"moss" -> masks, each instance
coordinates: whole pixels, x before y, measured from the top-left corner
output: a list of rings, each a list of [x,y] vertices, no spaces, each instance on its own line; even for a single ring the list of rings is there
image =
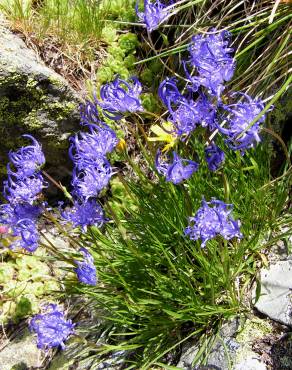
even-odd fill
[[[237,350],[236,355],[235,363],[239,363],[249,357],[251,357],[255,354],[252,350],[252,345],[255,340],[263,337],[267,335],[272,333],[273,329],[272,325],[266,320],[262,320],[258,318],[254,317],[254,318],[246,320],[243,325],[243,328],[236,337],[236,341],[241,344],[240,348]]]
[[[64,86],[63,81],[62,83],[61,79],[50,76],[49,75],[49,80],[51,84],[59,88],[63,88]]]
[[[138,38],[136,34],[129,32],[125,34],[122,34],[119,38],[118,42],[119,48],[125,52],[127,54],[135,52],[136,49],[139,45],[140,44]]]
[[[27,126],[27,130],[28,129],[31,131],[35,131],[41,128],[42,126],[42,122],[38,117],[38,113],[34,108],[27,116],[24,120],[24,126]]]
[[[69,102],[62,102],[64,103],[56,102],[52,102],[54,103],[43,104],[43,109],[47,111],[48,115],[49,118],[55,121],[62,121],[68,118],[72,113],[77,108],[75,103]]]
[[[116,33],[116,30],[111,27],[106,27],[103,30],[106,36],[107,32],[109,32],[106,42],[109,44],[107,51],[108,54],[102,65],[98,70],[96,74],[96,78],[98,82],[98,85],[100,85],[113,80],[116,75],[118,75],[123,79],[127,79],[134,74],[133,68],[135,63],[136,59],[134,55],[139,44],[138,38],[135,34],[131,33],[123,34],[118,37]]]
[[[272,333],[273,329],[271,325],[268,321],[259,319],[254,317],[252,320],[248,319],[245,321],[243,330],[240,331],[236,338],[237,341],[244,344],[250,342],[251,342],[255,339],[260,338],[268,334]]]
[[[154,79],[154,75],[150,69],[146,68],[147,69],[144,69],[140,75],[141,80],[143,84],[147,85],[149,88],[153,83]]]
[[[0,77],[0,133],[3,145],[0,149],[0,154],[3,159],[0,164],[0,176],[6,175],[6,170],[7,152],[21,146],[25,143],[21,138],[21,134],[28,133],[42,132],[46,120],[54,122],[58,123],[64,121],[69,121],[72,117],[75,122],[73,113],[76,109],[76,104],[71,101],[67,100],[63,90],[58,93],[57,99],[51,95],[51,84],[60,88],[65,88],[64,84],[56,78],[52,77],[47,80],[42,79],[38,76],[24,76],[13,70],[9,75]],[[47,140],[45,146],[51,149],[51,152],[47,151],[47,160],[49,164],[53,157],[53,163],[62,162],[62,158],[56,152],[68,148],[67,136],[55,134],[51,135],[51,139]]]
[[[142,104],[146,111],[153,112],[153,113],[158,112],[159,112],[159,103],[156,97],[151,93],[145,93],[141,95]]]
[[[105,42],[110,45],[111,44],[116,41],[117,37],[117,32],[116,28],[112,25],[108,25],[103,28],[101,35],[101,40]]]
[[[32,313],[32,307],[31,303],[29,299],[25,297],[21,297],[18,301],[16,305],[15,312],[14,314],[15,318],[22,318]]]

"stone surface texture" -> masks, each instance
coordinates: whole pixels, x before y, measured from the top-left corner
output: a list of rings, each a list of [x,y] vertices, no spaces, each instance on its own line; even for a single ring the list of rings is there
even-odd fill
[[[57,173],[64,178],[64,170],[69,162],[67,153],[68,144],[68,137],[79,128],[79,119],[78,108],[79,100],[76,94],[62,77],[46,66],[39,60],[37,54],[26,46],[20,37],[9,31],[0,12],[0,133],[0,176],[4,175],[8,151],[29,142],[21,138],[21,134],[30,134],[36,137],[42,143],[47,162],[47,168],[51,174]]]
[[[238,364],[236,364],[233,370],[267,370],[267,369],[266,365],[259,360],[256,356],[252,355],[251,355]]]
[[[35,339],[26,329],[23,334],[17,336],[14,340],[9,342],[0,352],[0,366],[1,370],[21,369],[25,369],[42,368],[42,363],[43,355],[41,351],[37,348]]]
[[[239,319],[233,319],[223,325],[210,350],[207,361],[207,368],[209,369],[224,370],[229,368],[230,362],[233,362],[237,350],[239,346],[235,339],[236,333],[239,327]],[[187,370],[200,369],[200,367],[194,367],[192,364],[194,360],[200,349],[197,343],[193,344],[189,343],[182,350],[182,355],[177,365],[176,366],[180,369]]]
[[[285,325],[292,327],[292,260],[288,259],[287,261],[280,261],[273,265],[271,265],[269,269],[262,269],[260,278],[261,286],[260,294],[255,306],[257,310],[275,320]],[[252,294],[255,296],[255,292]]]

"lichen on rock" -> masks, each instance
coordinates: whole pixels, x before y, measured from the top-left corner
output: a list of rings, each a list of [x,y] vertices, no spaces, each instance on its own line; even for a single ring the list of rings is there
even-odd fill
[[[15,149],[24,143],[21,134],[32,134],[42,143],[46,157],[48,170],[52,169],[52,173],[61,179],[64,175],[64,168],[69,163],[67,155],[68,143],[68,138],[74,131],[78,130],[79,120],[78,109],[79,99],[76,93],[70,88],[65,80],[51,69],[43,65],[32,50],[28,49],[22,40],[7,29],[0,18],[0,126],[0,178],[5,174],[5,165],[7,161],[7,153],[11,150]],[[61,168],[60,173],[55,169]]]

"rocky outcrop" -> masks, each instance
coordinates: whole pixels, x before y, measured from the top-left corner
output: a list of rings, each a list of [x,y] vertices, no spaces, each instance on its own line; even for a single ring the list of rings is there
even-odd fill
[[[42,143],[47,161],[47,168],[51,174],[56,175],[58,179],[66,174],[66,168],[69,162],[67,154],[68,144],[68,138],[74,131],[78,130],[79,123],[78,110],[78,97],[62,77],[40,62],[35,52],[27,48],[24,42],[5,27],[5,22],[0,18],[0,176],[4,175],[8,151],[17,148],[23,144],[22,134],[27,133],[32,134]]]

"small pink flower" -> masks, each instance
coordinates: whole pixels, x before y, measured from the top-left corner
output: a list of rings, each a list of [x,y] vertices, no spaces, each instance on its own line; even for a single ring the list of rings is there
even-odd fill
[[[4,234],[8,233],[9,228],[6,226],[2,225],[2,227],[0,224],[0,234]]]

